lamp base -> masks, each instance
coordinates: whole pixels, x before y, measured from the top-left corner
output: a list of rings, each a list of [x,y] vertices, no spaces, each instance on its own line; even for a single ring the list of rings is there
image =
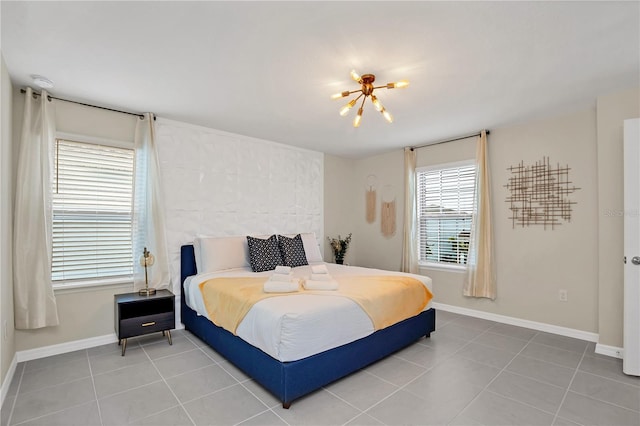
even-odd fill
[[[154,288],[145,288],[138,291],[139,295],[146,296],[153,295],[156,293],[156,289]]]

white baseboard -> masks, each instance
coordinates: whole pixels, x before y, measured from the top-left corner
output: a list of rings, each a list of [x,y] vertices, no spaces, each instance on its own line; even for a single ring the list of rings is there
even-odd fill
[[[18,361],[17,362],[17,357],[14,353],[14,356],[8,370],[6,375],[2,383],[0,390],[0,408],[4,403],[5,399],[7,395],[15,373]]]
[[[91,348],[97,346],[113,343],[117,343],[118,339],[115,333],[99,336],[52,345],[17,352],[18,363],[32,360],[79,350]]]
[[[604,345],[597,343],[595,349],[595,353],[612,357],[616,358],[623,359],[623,348],[606,345]]]
[[[42,347],[16,352],[18,362],[22,362],[75,351],[118,342],[117,335],[114,333],[106,335],[99,336]],[[184,325],[180,323],[174,328],[178,330],[184,329]]]
[[[599,334],[570,328],[512,317],[492,313],[488,312],[470,309],[456,306],[433,302],[432,306],[438,310],[446,311],[507,324],[531,329],[583,340],[591,342],[597,342],[599,338]]]

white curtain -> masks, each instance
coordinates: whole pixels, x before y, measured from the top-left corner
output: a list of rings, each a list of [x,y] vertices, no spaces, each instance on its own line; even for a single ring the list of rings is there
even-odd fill
[[[165,231],[164,209],[161,192],[161,180],[155,134],[155,123],[153,114],[147,113],[137,122],[135,135],[136,167],[133,242],[134,289],[138,290],[145,287],[145,271],[139,260],[145,247],[156,258],[153,266],[148,267],[149,287],[158,289],[165,288],[171,289],[168,254]]]
[[[15,325],[16,329],[34,329],[59,325],[56,302],[51,282],[52,218],[52,179],[53,149],[55,142],[55,111],[46,91],[42,91],[41,96],[34,96],[31,88],[26,88],[23,125],[20,143],[16,182],[14,232],[14,305]]]
[[[417,152],[411,148],[404,148],[405,196],[405,202],[403,232],[403,242],[402,263],[401,267],[403,272],[414,273],[418,273],[417,236],[416,173],[416,164]]]
[[[475,193],[476,213],[473,218],[470,243],[467,281],[463,292],[464,296],[495,299],[497,294],[494,262],[491,211],[490,180],[488,161],[486,131],[482,130],[478,140],[476,152],[477,174]]]

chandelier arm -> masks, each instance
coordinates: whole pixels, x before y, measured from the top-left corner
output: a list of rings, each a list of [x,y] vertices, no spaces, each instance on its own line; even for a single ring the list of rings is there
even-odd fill
[[[373,87],[374,91],[375,89],[384,88],[391,88],[387,86],[389,85],[384,84],[386,85],[377,86]]]

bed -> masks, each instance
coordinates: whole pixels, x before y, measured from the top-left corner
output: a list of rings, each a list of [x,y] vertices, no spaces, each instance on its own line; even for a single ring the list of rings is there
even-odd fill
[[[283,408],[289,408],[293,401],[323,386],[373,363],[414,342],[423,336],[429,337],[431,332],[435,330],[435,309],[429,308],[412,317],[345,344],[291,361],[282,361],[267,353],[268,349],[264,350],[247,342],[240,337],[216,325],[205,316],[198,313],[196,307],[190,307],[185,296],[185,282],[197,274],[197,264],[203,265],[203,261],[196,261],[197,252],[192,245],[183,245],[181,249],[181,320],[187,330],[193,333],[283,402]]]

